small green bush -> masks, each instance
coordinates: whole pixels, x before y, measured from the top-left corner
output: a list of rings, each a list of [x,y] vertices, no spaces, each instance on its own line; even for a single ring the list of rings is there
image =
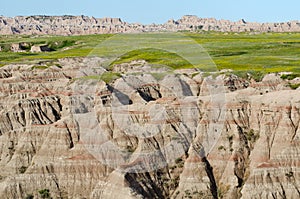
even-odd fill
[[[300,73],[293,73],[291,74],[285,74],[281,75],[281,78],[285,80],[292,80],[298,77],[300,77]]]
[[[43,189],[38,191],[42,199],[43,198],[50,198],[50,190],[48,189]]]
[[[300,87],[300,83],[298,84],[293,84],[289,83],[289,87],[294,90],[295,90]]]

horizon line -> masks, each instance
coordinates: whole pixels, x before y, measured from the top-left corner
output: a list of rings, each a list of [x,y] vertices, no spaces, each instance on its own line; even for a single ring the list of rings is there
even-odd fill
[[[108,18],[115,19],[119,19],[123,22],[131,23],[133,24],[137,23],[145,25],[148,24],[162,24],[166,23],[170,20],[172,20],[177,21],[181,19],[185,16],[196,17],[200,19],[214,19],[218,21],[222,21],[223,20],[232,22],[236,22],[243,21],[246,23],[258,23],[262,24],[269,23],[284,23],[291,22],[300,21],[299,19],[292,19],[284,21],[266,21],[262,22],[258,21],[254,21],[248,20],[244,18],[241,18],[237,20],[232,20],[223,18],[211,17],[199,17],[198,15],[188,14],[183,15],[179,18],[178,19],[170,18],[166,21],[163,23],[152,22],[148,23],[136,22],[129,22],[122,17],[113,17],[107,16],[99,17],[90,15],[78,14],[80,15],[72,14],[48,14],[34,14],[30,15],[16,15],[12,16],[0,15],[0,17],[14,18],[17,17],[32,17],[36,16],[53,17],[61,17],[65,16],[74,17],[86,17],[98,19],[103,19]]]

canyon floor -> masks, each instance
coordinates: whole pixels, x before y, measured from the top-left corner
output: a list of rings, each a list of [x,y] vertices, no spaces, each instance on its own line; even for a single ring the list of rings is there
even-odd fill
[[[227,33],[207,32],[195,33],[185,32],[180,33],[114,34],[69,36],[8,35],[0,37],[0,197],[6,198],[173,198],[300,198],[300,33]]]

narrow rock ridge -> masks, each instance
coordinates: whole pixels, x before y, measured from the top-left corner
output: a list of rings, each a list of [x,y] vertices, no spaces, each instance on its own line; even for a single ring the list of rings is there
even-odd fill
[[[130,23],[124,22],[119,18],[98,18],[83,16],[71,16],[67,15],[63,16],[47,16],[40,15],[36,16],[24,16],[10,17],[0,16],[0,34],[4,35],[19,34],[30,35],[34,34],[41,35],[75,35],[98,34],[114,33],[151,32],[172,31],[170,32],[183,31],[208,31],[231,32],[252,32],[256,33],[269,32],[300,32],[300,21],[293,21],[277,23],[267,23],[247,22],[244,20],[240,20],[236,22],[225,20],[219,20],[212,18],[201,18],[191,15],[187,15],[176,21],[172,19],[163,24],[157,24],[145,25],[138,23]]]

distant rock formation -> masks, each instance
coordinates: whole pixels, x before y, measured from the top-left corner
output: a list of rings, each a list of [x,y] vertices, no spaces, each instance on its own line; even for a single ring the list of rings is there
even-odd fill
[[[52,50],[46,45],[39,45],[37,46],[35,45],[31,47],[30,52],[48,52]]]
[[[278,23],[266,23],[246,22],[244,19],[234,22],[227,20],[218,20],[214,18],[201,18],[191,15],[187,15],[176,21],[172,19],[163,24],[157,24],[145,25],[137,23],[130,23],[124,22],[119,18],[98,18],[83,16],[71,16],[67,15],[61,16],[44,16],[41,15],[37,16],[26,16],[8,17],[0,16],[0,34],[4,35],[19,34],[23,34],[27,35],[36,34],[41,35],[45,34],[56,35],[78,35],[93,34],[141,32],[178,31],[208,31],[231,32],[300,32],[300,21],[294,21]]]
[[[251,22],[247,22],[243,19],[236,22],[234,22],[227,20],[217,20],[213,18],[199,18],[196,16],[187,15],[180,18],[177,22],[179,29],[183,29],[188,30],[188,29],[195,30],[216,31],[225,32],[300,32],[300,21],[294,21],[278,23],[263,23]]]
[[[11,44],[10,50],[13,52],[24,52],[23,48],[22,50],[22,45],[19,43],[15,44]]]

